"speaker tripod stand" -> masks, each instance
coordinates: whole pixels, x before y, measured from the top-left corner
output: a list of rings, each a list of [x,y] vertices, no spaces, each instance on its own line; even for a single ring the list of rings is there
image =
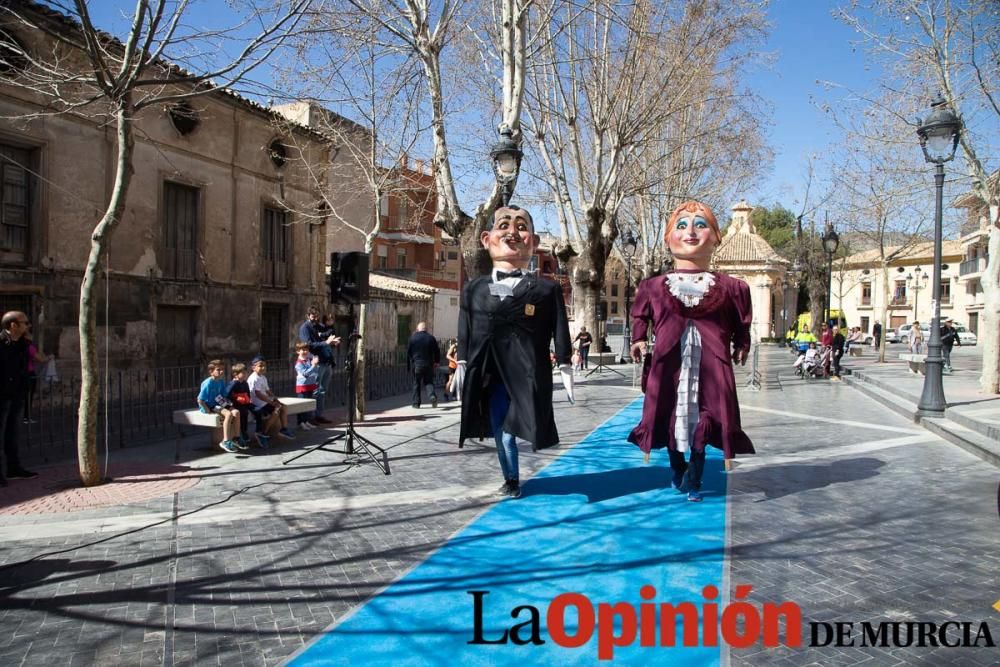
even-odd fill
[[[602,373],[606,371],[618,374],[625,379],[626,375],[616,369],[610,367],[603,361],[605,352],[604,349],[606,342],[606,335],[599,335],[598,338],[599,347],[601,348],[597,361],[597,365],[587,373],[585,377],[588,377],[595,373]],[[598,333],[605,329],[602,325],[599,329]],[[603,324],[603,320],[599,322],[599,326]]]
[[[330,437],[317,445],[311,447],[293,457],[282,462],[283,465],[287,465],[302,457],[317,451],[322,451],[344,455],[348,457],[358,456],[362,454],[366,456],[386,475],[390,474],[389,463],[386,451],[380,446],[361,435],[355,430],[356,387],[353,362],[356,345],[360,344],[360,336],[356,334],[351,334],[345,361],[345,369],[347,374],[348,422],[346,430]],[[341,449],[330,446],[342,439],[345,447]],[[355,449],[356,444],[361,452]]]

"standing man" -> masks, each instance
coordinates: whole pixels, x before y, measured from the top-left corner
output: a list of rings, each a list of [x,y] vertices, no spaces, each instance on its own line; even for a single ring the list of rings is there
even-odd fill
[[[435,338],[426,331],[427,326],[425,322],[419,322],[415,331],[409,339],[407,351],[407,367],[413,374],[414,380],[411,405],[415,408],[420,408],[423,385],[430,385],[430,398],[432,407],[436,408],[438,404],[434,382],[434,372],[440,361],[440,350]]]
[[[316,415],[314,419],[316,424],[329,424],[333,422],[323,415],[325,408],[325,398],[329,392],[334,360],[332,346],[338,346],[342,340],[330,330],[327,334],[320,322],[321,313],[316,306],[310,306],[307,312],[307,318],[300,327],[299,334],[299,340],[309,346],[309,351],[318,358],[317,372],[317,388],[312,395],[316,402]]]
[[[953,347],[956,344],[961,345],[957,330],[953,326],[953,322],[952,318],[946,318],[940,329],[941,348],[944,360],[943,369],[948,372],[952,372],[952,367],[950,358]]]
[[[834,325],[832,329],[832,362],[833,368],[832,381],[841,381],[841,361],[844,353],[845,343],[845,337],[841,332],[839,326]]]
[[[21,466],[18,450],[18,440],[21,415],[29,378],[28,365],[29,353],[27,340],[22,337],[28,329],[29,321],[25,313],[18,311],[11,311],[4,314],[0,323],[0,439],[2,439],[6,473],[0,467],[0,486],[7,486],[7,478],[18,479],[36,478],[38,474],[25,469]]]
[[[875,349],[878,350],[880,349],[882,333],[882,326],[880,322],[876,321],[873,327],[873,334]]]
[[[588,360],[590,348],[593,341],[593,337],[587,330],[585,326],[581,326],[580,330],[573,342],[579,344],[579,348],[582,359],[582,369],[588,369]]]
[[[536,450],[554,446],[559,440],[553,413],[553,386],[549,349],[553,339],[556,360],[569,396],[572,401],[571,343],[562,291],[557,283],[525,273],[538,242],[530,213],[515,206],[497,208],[491,230],[481,233],[481,243],[491,256],[492,272],[467,283],[461,297],[458,332],[458,364],[466,366],[462,405],[460,444],[467,438],[494,437],[504,482],[498,493],[515,498],[520,496],[517,438],[530,441]]]

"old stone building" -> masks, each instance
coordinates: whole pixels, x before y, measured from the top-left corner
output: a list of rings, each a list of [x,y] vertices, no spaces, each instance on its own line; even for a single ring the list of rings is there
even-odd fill
[[[112,366],[198,364],[210,357],[286,356],[308,304],[328,301],[324,274],[331,237],[343,238],[322,212],[320,190],[355,190],[307,177],[303,164],[326,165],[333,157],[327,137],[228,90],[218,90],[159,108],[147,107],[135,120],[134,172],[124,214],[104,259],[98,332],[103,350],[106,342]],[[0,116],[11,120],[0,123],[0,169],[3,183],[0,227],[0,309],[21,308],[33,318],[42,349],[57,354],[65,370],[78,363],[78,294],[92,234],[114,185],[116,142],[114,127],[90,107],[57,114],[44,112],[44,99],[17,84],[17,71],[0,71]],[[45,34],[8,21],[3,31],[30,52],[52,50]],[[76,28],[68,19],[38,5],[23,3],[51,28],[71,34]],[[362,226],[371,212],[360,202],[344,202],[338,213],[354,217]]]

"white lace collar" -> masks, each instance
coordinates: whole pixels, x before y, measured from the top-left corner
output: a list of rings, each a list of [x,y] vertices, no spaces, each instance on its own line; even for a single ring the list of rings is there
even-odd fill
[[[698,305],[715,283],[715,276],[710,272],[686,273],[678,273],[674,272],[666,275],[666,284],[670,292],[686,306],[690,308]]]

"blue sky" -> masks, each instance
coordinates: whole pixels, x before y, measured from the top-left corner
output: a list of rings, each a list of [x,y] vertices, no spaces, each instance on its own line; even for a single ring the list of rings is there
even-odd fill
[[[853,30],[831,16],[838,3],[828,0],[774,0],[769,12],[772,27],[766,48],[775,55],[775,62],[766,70],[756,70],[746,82],[763,95],[773,107],[772,126],[769,133],[769,143],[775,155],[773,171],[762,176],[757,187],[745,197],[752,203],[768,205],[778,202],[797,212],[806,179],[806,157],[814,153],[822,160],[827,146],[837,139],[836,127],[811,100],[812,96],[834,102],[848,94],[845,89],[829,89],[819,82],[830,82],[858,90],[870,89],[874,72],[868,70],[864,52],[859,48],[855,51],[851,42],[857,38]],[[915,140],[914,149],[919,150]]]
[[[781,204],[795,211],[799,210],[805,182],[806,156],[813,154],[819,157],[818,169],[822,172],[826,147],[838,137],[835,126],[813,102],[817,97],[834,103],[848,92],[844,89],[826,89],[821,80],[860,90],[871,88],[873,72],[868,70],[863,50],[853,48],[854,31],[831,16],[834,9],[847,0],[773,0],[769,13],[771,30],[765,47],[775,58],[767,68],[760,66],[748,73],[745,84],[761,93],[771,107],[772,114],[768,140],[774,154],[773,169],[764,169],[743,197],[755,205]],[[131,13],[134,3],[123,0],[103,0],[91,3],[92,18],[97,26],[120,35],[128,28],[121,15]],[[188,17],[188,24],[208,23],[216,26],[224,15],[231,11],[224,0],[200,0],[192,3]]]

